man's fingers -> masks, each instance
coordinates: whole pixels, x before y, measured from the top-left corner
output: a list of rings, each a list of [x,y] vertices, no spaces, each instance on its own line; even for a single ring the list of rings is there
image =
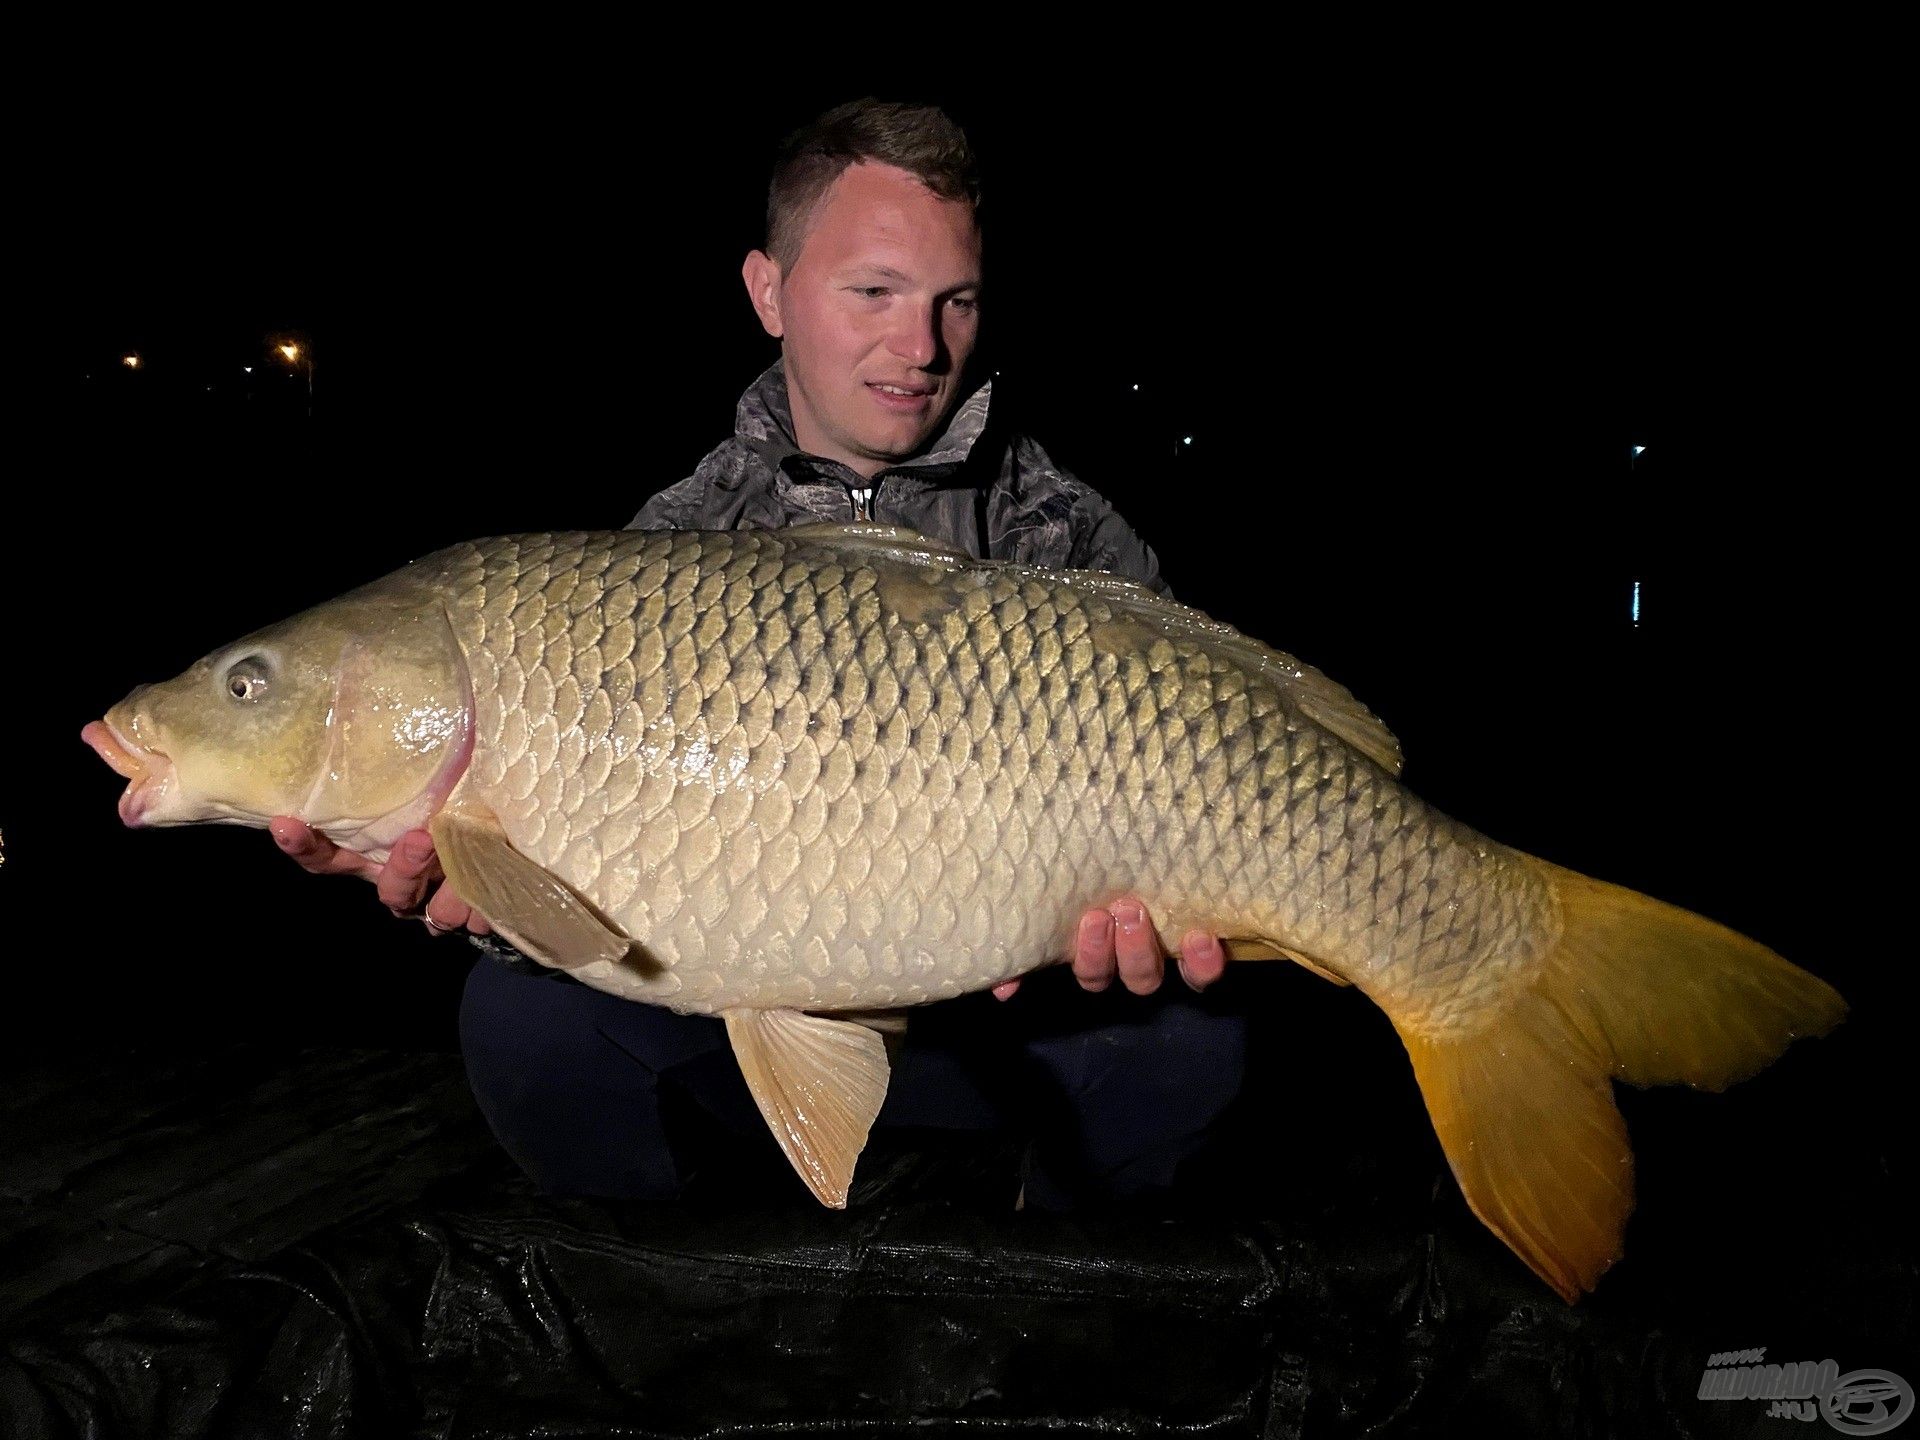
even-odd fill
[[[396,915],[407,916],[420,909],[430,883],[439,876],[430,836],[422,831],[408,833],[393,850],[377,881],[380,898]]]
[[[430,930],[437,934],[452,932],[464,928],[474,934],[481,935],[492,933],[492,926],[445,884],[441,884],[428,901],[424,914]]]
[[[386,867],[389,872],[409,881],[424,877],[430,879],[438,877],[437,858],[430,833],[424,830],[413,830],[404,835],[391,851]]]
[[[1189,931],[1182,941],[1178,968],[1189,987],[1199,991],[1216,982],[1224,972],[1227,960],[1224,948],[1217,937],[1202,931]]]
[[[1112,915],[1106,909],[1089,909],[1080,920],[1072,964],[1073,973],[1083,989],[1096,992],[1104,990],[1111,984],[1116,970]]]
[[[466,929],[481,935],[492,933],[492,926],[442,883],[428,901],[428,891],[444,877],[428,830],[410,831],[395,844],[384,866],[339,847],[295,817],[281,816],[270,819],[269,830],[278,846],[307,871],[318,874],[356,874],[375,881],[380,899],[399,917],[424,917],[438,933]]]
[[[442,932],[451,932],[467,926],[472,916],[471,908],[450,890],[449,886],[442,884],[435,892],[426,905],[424,914],[430,929]]]
[[[1131,897],[1126,897],[1112,906],[1115,923],[1114,945],[1120,979],[1129,991],[1143,995],[1151,993],[1159,987],[1164,974],[1164,954],[1142,904]]]
[[[419,829],[407,833],[395,845],[379,878],[381,899],[399,916],[410,916],[421,911],[430,889],[444,879],[429,831]],[[433,925],[443,929],[458,929],[467,924],[471,910],[442,884],[423,908],[425,916]]]
[[[294,817],[281,816],[270,819],[269,830],[279,848],[310,874],[352,874],[372,879],[380,868],[359,854],[336,846],[329,840]]]
[[[991,992],[996,999],[1003,1001],[1010,999],[1018,990],[1021,982],[1017,978],[993,987]]]

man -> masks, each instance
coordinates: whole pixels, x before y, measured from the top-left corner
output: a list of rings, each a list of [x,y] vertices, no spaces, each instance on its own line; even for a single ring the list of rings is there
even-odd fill
[[[904,525],[980,556],[1127,574],[1165,592],[1153,553],[1097,493],[1058,467],[1032,439],[1007,433],[990,412],[991,382],[969,387],[967,369],[981,325],[982,251],[972,153],[963,133],[938,109],[863,101],[832,111],[787,140],[769,191],[767,248],[749,254],[741,271],[751,304],[782,355],[740,399],[734,437],[711,452],[692,476],[649,499],[634,528],[758,528],[832,520]],[[718,1021],[631,1004],[531,965],[480,962],[462,1000],[462,1044],[477,1098],[503,1144],[544,1188],[569,1194],[660,1195],[678,1191],[685,1167],[662,1122],[662,1083],[690,1092],[713,1120],[750,1134],[760,1127]],[[1058,1085],[1071,1104],[1037,1148],[1026,1181],[1027,1202],[1056,1208],[1086,1197],[1159,1191],[1239,1085],[1243,1022],[1171,999],[1101,1026],[1034,1003],[1014,1047]],[[909,1029],[876,1130],[899,1125],[989,1127],[1031,1117],[981,1076],[970,1033],[981,1026],[960,1002]],[[419,908],[439,875],[425,831],[406,836],[380,870],[285,817],[274,822],[275,839],[308,870],[369,874],[396,914],[420,914],[434,931],[489,928],[443,885]],[[1082,988],[1104,991],[1116,976],[1137,996],[1158,990],[1166,960],[1145,908],[1131,895],[1083,916],[1071,964]],[[1195,932],[1180,943],[1179,969],[1196,991],[1217,980],[1226,962],[1217,938]],[[1005,1000],[1020,988],[1015,980],[994,991]]]

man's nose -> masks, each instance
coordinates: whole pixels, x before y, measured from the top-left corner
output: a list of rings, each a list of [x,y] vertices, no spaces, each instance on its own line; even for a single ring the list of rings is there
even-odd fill
[[[934,311],[923,307],[903,307],[905,312],[891,334],[889,348],[897,357],[919,369],[931,368],[939,354],[940,338]]]

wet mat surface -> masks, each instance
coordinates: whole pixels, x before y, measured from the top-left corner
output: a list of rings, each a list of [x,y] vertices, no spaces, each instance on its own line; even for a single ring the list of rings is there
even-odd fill
[[[1373,1165],[1366,1145],[1267,1195],[1263,1213],[1046,1217],[999,1206],[998,1152],[960,1147],[942,1158],[874,1150],[850,1212],[823,1212],[733,1174],[713,1177],[676,1205],[559,1201],[532,1194],[494,1147],[468,1096],[457,1056],[238,1048],[192,1057],[128,1056],[35,1064],[6,1087],[0,1432],[12,1436],[637,1436],[915,1433],[1204,1435],[1807,1434],[1760,1403],[1695,1398],[1708,1352],[1767,1343],[1776,1359],[1838,1357],[1843,1370],[1912,1354],[1914,1253],[1880,1203],[1897,1198],[1896,1174],[1850,1213],[1883,1230],[1800,1234],[1766,1265],[1711,1252],[1678,1266],[1664,1248],[1698,1242],[1700,1212],[1663,1201],[1660,1229],[1630,1234],[1630,1257],[1588,1302],[1568,1310],[1475,1224],[1424,1155]]]
[[[6,1313],[58,1312],[70,1297],[82,1304],[108,1284],[187,1269],[206,1259],[259,1260],[323,1229],[405,1204],[474,1166],[505,1166],[472,1104],[457,1056],[236,1047],[197,1054],[44,1059],[9,1077],[0,1104],[0,1305]]]

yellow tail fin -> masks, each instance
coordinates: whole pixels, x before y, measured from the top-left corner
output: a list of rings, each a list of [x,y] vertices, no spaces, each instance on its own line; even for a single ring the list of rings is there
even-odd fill
[[[1417,1021],[1395,1019],[1446,1155],[1473,1212],[1571,1304],[1620,1256],[1624,1225],[1633,1205],[1632,1157],[1609,1083],[1615,1077],[1640,1085],[1681,1083],[1716,1091],[1758,1072],[1798,1036],[1824,1034],[1844,1017],[1846,1006],[1836,991],[1755,941],[1685,910],[1535,860],[1555,897],[1561,935],[1544,962],[1488,1024],[1469,1033],[1421,1032]]]

